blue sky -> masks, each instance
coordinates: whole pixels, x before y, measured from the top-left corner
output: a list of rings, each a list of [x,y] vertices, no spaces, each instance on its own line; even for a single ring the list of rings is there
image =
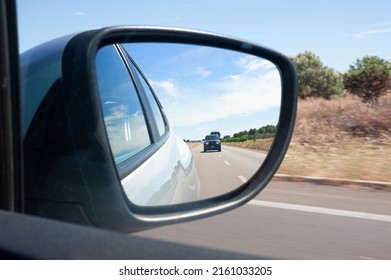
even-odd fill
[[[289,56],[294,56],[309,49],[319,56],[324,64],[337,70],[343,72],[358,58],[368,55],[375,55],[391,61],[391,0],[342,0],[328,1],[324,0],[310,1],[266,0],[144,0],[140,1],[122,0],[72,0],[64,1],[42,0],[20,0],[16,2],[18,6],[20,50],[23,51],[40,43],[59,36],[88,29],[116,25],[161,25],[199,29],[239,37],[275,49]],[[250,124],[244,129],[252,128]]]

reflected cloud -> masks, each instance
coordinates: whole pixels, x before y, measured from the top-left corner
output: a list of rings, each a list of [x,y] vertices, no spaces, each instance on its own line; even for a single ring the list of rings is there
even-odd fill
[[[163,90],[163,92],[172,96],[178,96],[178,91],[176,86],[172,79],[168,79],[170,80],[162,81],[150,81],[151,86],[155,89],[153,90]]]
[[[109,109],[110,114],[104,117],[105,121],[108,125],[119,120],[124,119],[128,117],[127,112],[126,114],[127,109],[125,105],[119,104],[121,105],[114,106],[110,106]],[[105,102],[105,105],[116,104],[115,102]]]
[[[145,131],[145,122],[143,114],[138,111],[130,114],[128,109],[124,104],[109,107],[109,114],[104,117],[107,134],[110,141],[112,150],[116,163],[118,164],[145,148],[150,143],[148,135]],[[107,104],[116,104],[116,102],[105,102],[105,106]]]
[[[173,126],[186,126],[199,125],[210,122],[212,120],[217,120],[232,116],[248,115],[266,110],[274,107],[278,108],[280,104],[281,93],[280,76],[278,71],[272,63],[249,56],[245,56],[235,63],[240,66],[241,70],[239,74],[224,76],[220,81],[216,81],[212,83],[202,83],[199,89],[187,89],[185,85],[182,87],[178,82],[174,82],[177,86],[176,91],[181,93],[181,95],[176,95],[177,98],[164,105],[170,121]],[[202,94],[195,95],[193,92],[197,90]],[[159,88],[154,89],[160,97]],[[175,106],[180,102],[181,106]],[[172,80],[166,82],[174,83]],[[161,98],[163,103],[165,98]],[[155,81],[151,84],[157,84]],[[187,100],[190,96],[191,100]],[[179,101],[183,99],[183,103]]]
[[[275,69],[275,65],[267,60],[262,59],[249,55],[243,56],[245,57],[240,58],[236,65],[238,65],[244,69],[245,69],[245,73],[248,73],[253,71],[262,70],[270,70]]]
[[[200,76],[204,78],[209,77],[211,74],[211,72],[206,70],[202,67],[201,68],[200,66],[196,68],[194,72],[195,74]]]

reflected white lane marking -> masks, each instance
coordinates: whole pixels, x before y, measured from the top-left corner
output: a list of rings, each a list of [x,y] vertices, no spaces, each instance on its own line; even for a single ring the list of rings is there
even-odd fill
[[[375,214],[368,213],[342,210],[326,208],[307,206],[275,202],[265,201],[256,200],[252,200],[247,204],[259,206],[276,208],[314,213],[324,214],[340,216],[365,219],[380,221],[391,222],[391,216]]]
[[[230,165],[231,164],[227,161],[224,161],[229,167]]]
[[[240,180],[244,183],[247,182],[247,179],[243,176],[240,175],[238,176]]]

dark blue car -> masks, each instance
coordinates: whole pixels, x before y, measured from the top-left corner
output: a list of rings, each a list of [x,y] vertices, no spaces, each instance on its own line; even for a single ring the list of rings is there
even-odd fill
[[[204,152],[208,151],[209,150],[214,150],[221,151],[221,141],[219,137],[215,134],[210,134],[212,135],[206,135],[205,139],[204,140]]]

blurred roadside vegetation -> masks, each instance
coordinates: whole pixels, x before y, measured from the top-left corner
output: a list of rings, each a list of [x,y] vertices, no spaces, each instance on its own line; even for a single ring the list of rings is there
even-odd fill
[[[297,117],[293,137],[287,153],[277,173],[292,175],[361,180],[391,182],[391,92],[378,100],[378,104],[370,106],[361,102],[359,98],[354,96],[348,96],[344,99],[326,100],[317,98],[313,99],[299,100]]]
[[[308,51],[291,58],[297,69],[299,82],[299,93],[298,110],[293,138],[285,158],[278,171],[281,174],[346,179],[391,182],[391,62],[374,56],[367,56],[357,60],[351,65],[346,73],[340,73],[331,68],[324,66],[319,57]],[[226,144],[266,151],[270,149],[275,131],[261,136],[260,129],[240,132],[235,136],[223,140]]]

